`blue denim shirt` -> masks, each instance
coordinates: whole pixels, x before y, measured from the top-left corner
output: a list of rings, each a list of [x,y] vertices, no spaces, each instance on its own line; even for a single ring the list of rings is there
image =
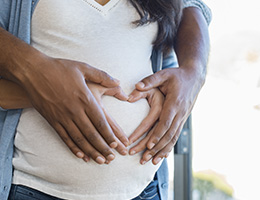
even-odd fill
[[[0,108],[0,200],[7,200],[12,180],[12,162],[14,146],[14,138],[16,130],[17,125],[21,114],[21,109],[13,110],[4,110]],[[30,44],[30,39],[31,17],[34,10],[35,6],[39,0],[0,0],[0,26],[22,40],[29,44]],[[161,51],[153,51],[151,57],[153,69],[154,73],[155,72],[162,69],[172,67],[177,67],[177,59],[173,51],[168,57],[164,57]],[[166,160],[165,160],[157,172],[157,174],[159,185],[159,189],[162,200],[168,200],[168,170]],[[211,20],[211,13],[208,7],[200,0],[183,0],[184,4],[184,7],[195,7],[199,8],[202,12],[208,24]]]

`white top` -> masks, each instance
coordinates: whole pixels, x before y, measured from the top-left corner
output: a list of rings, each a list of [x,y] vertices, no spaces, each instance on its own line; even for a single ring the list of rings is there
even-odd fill
[[[139,15],[127,0],[111,0],[103,7],[93,0],[40,0],[37,6],[32,19],[32,45],[49,56],[82,61],[105,71],[112,76],[120,80],[122,89],[128,94],[134,89],[134,85],[140,80],[152,73],[150,58],[152,49],[152,43],[157,34],[157,24],[153,23],[149,25],[136,28],[131,22],[139,19]],[[117,200],[132,199],[141,193],[153,178],[160,165],[155,166],[150,162],[144,165],[139,164],[142,153],[132,156],[122,156],[116,153],[116,158],[108,165],[99,165],[92,161],[87,163],[74,156],[47,122],[35,109],[24,109],[18,125],[15,140],[15,153],[13,161],[14,171],[13,183],[25,185],[31,187],[60,198],[78,200],[106,199]],[[149,111],[149,106],[145,98],[135,103],[122,102],[113,97],[104,97],[103,102],[105,107],[122,128],[128,136],[132,133]]]

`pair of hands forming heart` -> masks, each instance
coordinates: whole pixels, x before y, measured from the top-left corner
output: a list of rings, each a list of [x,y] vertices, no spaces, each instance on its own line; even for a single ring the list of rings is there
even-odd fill
[[[112,88],[108,88],[96,83],[87,82],[88,87],[99,104],[102,108],[108,122],[115,135],[118,139],[118,145],[116,149],[120,154],[124,155],[128,154],[127,153],[126,147],[135,142],[142,136],[147,132],[152,129],[159,117],[161,112],[164,101],[164,96],[158,88],[153,88],[147,91],[138,91],[136,88],[129,96],[125,94],[121,87],[119,86]],[[130,136],[129,138],[125,135],[122,129],[112,117],[105,109],[102,103],[102,96],[104,95],[113,96],[119,100],[123,101],[127,101],[131,103],[136,102],[141,99],[146,98],[150,107],[150,110],[148,114],[143,120],[140,124]],[[134,154],[143,150],[146,148],[146,144],[149,139],[150,133],[143,138],[140,142],[130,149],[130,155],[134,155]]]

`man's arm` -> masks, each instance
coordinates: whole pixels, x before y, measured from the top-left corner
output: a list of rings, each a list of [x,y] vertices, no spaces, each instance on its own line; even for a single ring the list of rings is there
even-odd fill
[[[209,25],[212,19],[212,14],[210,8],[201,0],[183,0],[183,2],[184,8],[195,7],[193,8],[198,8],[202,13],[208,25]]]
[[[197,8],[192,7],[184,9],[183,17],[178,30],[175,46],[175,50],[178,58],[179,68],[175,68],[165,69],[154,74],[142,80],[136,85],[137,89],[142,91],[151,89],[158,86],[165,96],[165,102],[158,122],[152,130],[153,134],[148,134],[146,146],[148,150],[145,151],[141,160],[142,165],[148,161],[148,160],[153,159],[153,163],[157,164],[163,157],[167,157],[174,146],[179,136],[183,126],[191,111],[199,93],[205,81],[207,61],[209,52],[209,39],[207,23],[201,11]],[[138,152],[146,148],[139,144],[130,150],[130,152],[132,151]]]
[[[119,82],[111,77],[107,74],[84,63],[69,60],[59,59],[55,59],[47,56],[0,28],[0,74],[4,79],[13,81],[22,87],[27,94],[33,107],[43,116],[56,131],[73,153],[79,157],[88,161],[90,157],[98,163],[102,163],[113,160],[115,156],[111,148],[116,148],[119,142],[109,125],[102,110],[96,101],[86,84],[86,81],[94,82],[102,85],[106,87],[113,87],[118,86]],[[125,142],[127,143],[127,139],[125,136]]]
[[[0,79],[0,108],[7,109],[5,110],[12,109],[16,109],[27,108],[32,107],[31,103],[25,91],[17,84],[11,81],[6,80],[4,79]]]

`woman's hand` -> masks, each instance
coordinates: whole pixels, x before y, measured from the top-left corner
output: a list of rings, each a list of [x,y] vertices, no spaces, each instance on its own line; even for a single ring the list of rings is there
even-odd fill
[[[136,141],[151,129],[153,130],[155,124],[159,118],[163,106],[164,100],[164,96],[161,91],[157,88],[153,88],[147,91],[139,91],[135,89],[129,96],[129,102],[135,102],[143,98],[146,98],[150,106],[150,110],[147,116],[135,130],[131,135],[129,138],[130,145]],[[138,142],[138,144],[131,148],[129,152],[130,155],[133,155],[146,149],[146,144],[149,139],[151,135],[152,131],[150,131],[148,135],[145,136],[142,140]]]
[[[146,91],[158,87],[165,96],[164,105],[157,124],[148,134],[150,137],[146,145],[148,150],[144,153],[141,161],[143,164],[149,160],[152,159],[153,164],[157,164],[161,161],[163,157],[167,157],[177,141],[183,126],[191,111],[199,93],[205,81],[207,63],[209,52],[209,37],[207,24],[202,13],[198,8],[191,7],[183,9],[183,16],[177,32],[174,48],[176,52],[178,60],[179,68],[171,68],[160,71],[144,79],[136,85],[136,88],[141,91]]]
[[[118,99],[123,101],[127,101],[129,97],[127,96],[119,86],[112,88],[107,88],[101,85],[95,83],[89,82],[87,82],[87,85],[90,90],[105,114],[107,120],[114,133],[117,138],[117,141],[118,145],[115,149],[122,155],[126,155],[127,151],[126,147],[129,145],[129,141],[127,137],[121,128],[105,109],[102,103],[102,96],[104,95],[113,96]],[[109,160],[105,162],[109,163]]]
[[[168,157],[169,154],[176,143],[181,132],[183,126],[185,122],[190,114],[199,92],[203,84],[203,81],[200,81],[198,76],[194,73],[182,68],[172,68],[160,71],[144,79],[136,85],[136,88],[141,91],[150,91],[152,88],[159,87],[160,91],[165,95],[165,100],[163,104],[162,110],[158,117],[153,119],[158,119],[158,123],[151,129],[145,139],[141,141],[138,150],[144,149],[146,147],[147,149],[144,153],[141,160],[141,164],[145,164],[147,162],[152,159],[153,164],[158,164],[164,157]],[[151,119],[149,127],[152,123]]]

